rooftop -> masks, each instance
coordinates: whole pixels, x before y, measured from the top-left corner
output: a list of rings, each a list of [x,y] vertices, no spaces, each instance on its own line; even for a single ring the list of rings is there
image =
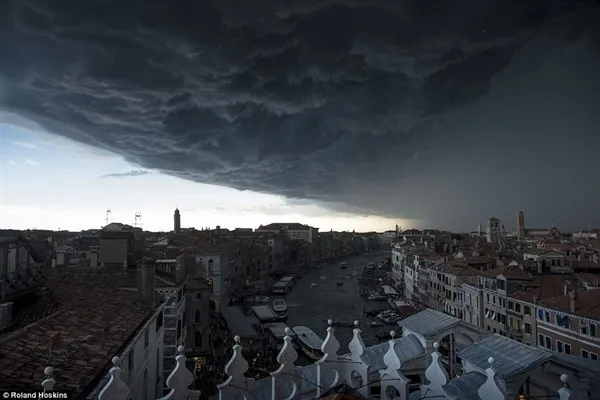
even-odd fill
[[[69,391],[72,396],[84,395],[96,379],[99,382],[107,372],[111,358],[122,351],[122,347],[134,336],[153,311],[140,303],[136,293],[121,291],[96,285],[74,284],[50,280],[36,302],[35,300],[29,309],[22,308],[17,317],[18,329],[0,335],[0,390],[30,390],[32,380],[41,379],[44,366],[51,365],[59,376],[55,389]]]
[[[110,267],[72,267],[60,266],[46,269],[42,272],[48,277],[65,282],[69,282],[75,284],[84,284],[116,288],[137,288],[138,282],[138,278],[136,268]],[[174,275],[158,271],[155,277],[155,286],[156,288],[177,286]]]
[[[431,309],[427,309],[398,322],[400,326],[424,337],[433,335],[456,324],[460,323],[460,320],[454,317],[436,310]]]
[[[600,290],[594,289],[577,292],[577,299],[575,300],[576,314],[581,317],[584,317],[600,321]],[[566,295],[563,294],[556,297],[548,298],[540,302],[539,305],[549,308],[568,313],[570,312],[570,298],[568,294]]]

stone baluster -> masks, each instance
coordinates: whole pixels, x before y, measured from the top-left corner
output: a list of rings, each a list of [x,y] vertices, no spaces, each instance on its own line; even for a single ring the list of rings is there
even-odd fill
[[[276,371],[271,372],[272,380],[272,400],[292,400],[299,398],[300,389],[302,382],[302,378],[300,370],[294,364],[298,357],[297,353],[293,347],[293,341],[291,335],[291,329],[286,327],[285,330],[284,344],[277,357],[277,361],[280,365]]]
[[[401,362],[395,350],[395,343],[396,332],[391,330],[390,335],[391,338],[388,342],[389,348],[383,358],[386,368],[380,371],[381,379],[381,396],[382,400],[408,400],[409,396],[408,387],[409,379],[405,377],[401,371]]]
[[[56,383],[55,379],[53,377],[54,372],[54,368],[49,366],[44,369],[44,374],[46,377],[42,382],[43,393],[44,392],[50,392],[54,390],[54,387]]]
[[[113,366],[109,372],[110,377],[108,382],[98,395],[98,400],[129,400],[131,396],[129,387],[122,381],[120,376],[121,372],[120,363],[120,358],[115,356],[112,359]]]
[[[443,387],[449,380],[449,376],[441,361],[441,356],[438,350],[439,350],[440,345],[437,341],[433,345],[434,350],[431,354],[431,363],[425,371],[425,377],[427,380],[427,385],[421,385],[421,393],[429,392],[433,396],[446,396]]]
[[[346,369],[346,382],[349,382],[352,387],[356,388],[358,393],[365,398],[369,398],[370,380],[369,382],[370,370],[369,366],[365,361],[363,357],[366,347],[362,339],[361,332],[359,328],[359,321],[354,321],[355,328],[353,331],[354,336],[349,345],[349,349],[351,353],[351,360]]]
[[[184,355],[185,350],[184,346],[177,347],[178,355],[175,357],[176,365],[174,369],[169,375],[166,381],[166,386],[171,390],[167,395],[158,399],[159,400],[191,400],[200,398],[201,392],[189,389],[189,386],[193,384],[194,380],[194,376],[193,375],[186,366],[186,358]]]
[[[487,379],[478,390],[478,394],[481,399],[490,400],[506,400],[506,395],[502,388],[498,384],[496,380],[496,374],[493,368],[494,358],[490,357],[488,360],[489,366],[486,370]]]
[[[317,398],[323,395],[329,389],[337,385],[340,380],[340,374],[339,370],[342,366],[339,360],[337,352],[341,346],[335,336],[335,330],[333,327],[333,320],[329,319],[328,322],[327,335],[321,347],[323,354],[322,358],[315,363],[317,366]],[[326,377],[332,376],[334,379],[330,382],[326,382],[330,379],[325,380]]]
[[[244,374],[248,371],[249,367],[247,360],[243,357],[242,352],[243,348],[240,344],[240,337],[236,335],[234,339],[235,343],[233,347],[233,354],[230,360],[225,367],[225,372],[229,377],[222,383],[217,386],[219,393],[219,400],[230,400],[237,397],[244,400],[251,400],[252,398],[249,392],[252,388],[254,383],[254,379],[246,378]]]
[[[563,387],[558,390],[559,399],[562,400],[570,400],[571,398],[571,391],[567,386],[568,381],[569,379],[568,375],[564,374],[560,376],[561,383],[562,382],[563,383]]]

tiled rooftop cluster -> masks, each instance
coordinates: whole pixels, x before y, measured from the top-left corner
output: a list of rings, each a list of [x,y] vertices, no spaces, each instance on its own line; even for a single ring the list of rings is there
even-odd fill
[[[224,368],[228,378],[218,386],[218,394],[214,399],[225,400],[235,399],[254,400],[286,400],[332,398],[332,394],[344,391],[351,394],[350,399],[369,399],[370,385],[380,385],[383,400],[418,400],[424,398],[475,400],[507,400],[501,379],[496,375],[494,358],[489,357],[485,373],[469,372],[459,378],[451,379],[442,364],[437,341],[433,344],[428,368],[424,371],[427,383],[422,385],[418,391],[409,394],[408,386],[409,380],[401,372],[404,356],[398,346],[404,338],[396,338],[396,332],[390,332],[391,340],[377,347],[383,347],[381,363],[371,359],[366,355],[371,351],[363,343],[358,321],[355,322],[354,336],[349,345],[350,354],[339,355],[340,344],[336,338],[334,329],[330,320],[326,338],[322,345],[323,357],[312,365],[301,367],[295,365],[298,355],[292,345],[291,330],[287,329],[284,344],[277,357],[279,367],[271,373],[271,377],[257,380],[245,376],[249,366],[243,355],[239,337],[235,337],[232,357]],[[198,399],[200,392],[187,389],[193,382],[193,375],[185,366],[184,347],[179,347],[176,359],[176,367],[165,383],[171,391],[159,400]],[[109,380],[99,394],[98,400],[129,400],[130,390],[120,377],[119,358],[114,356]],[[566,400],[571,399],[571,391],[567,388],[568,376],[563,374],[560,379],[564,385],[557,392],[557,399]],[[44,371],[47,376],[42,385],[44,390],[51,391],[55,384],[54,370],[48,366]]]

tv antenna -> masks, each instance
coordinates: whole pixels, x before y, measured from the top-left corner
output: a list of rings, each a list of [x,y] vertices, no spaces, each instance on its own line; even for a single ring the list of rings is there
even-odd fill
[[[105,225],[108,225],[109,223],[110,216],[112,212],[111,209],[106,209],[105,220]]]
[[[135,215],[134,227],[136,227],[136,228],[142,225],[141,222],[142,214],[140,212],[136,212]]]

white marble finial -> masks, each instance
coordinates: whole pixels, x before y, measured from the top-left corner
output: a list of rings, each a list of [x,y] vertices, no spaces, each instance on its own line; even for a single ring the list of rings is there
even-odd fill
[[[246,396],[247,390],[253,385],[252,380],[246,378],[245,375],[249,368],[249,364],[242,354],[243,347],[240,345],[241,339],[237,334],[234,338],[235,343],[233,347],[233,353],[229,361],[225,366],[224,371],[229,377],[222,383],[217,385],[219,392],[219,398],[224,400],[234,398],[239,395]]]
[[[178,354],[175,358],[176,363],[175,367],[166,380],[166,386],[171,389],[169,394],[164,398],[173,399],[186,399],[199,398],[202,392],[198,391],[192,391],[187,388],[194,383],[194,377],[193,375],[186,366],[185,347],[180,345],[177,349]]]
[[[42,387],[44,392],[51,391],[53,390],[56,383],[55,379],[53,377],[54,372],[54,368],[49,366],[44,369],[44,372],[45,378],[42,382]]]
[[[335,336],[335,330],[332,325],[333,325],[333,320],[329,318],[328,323],[329,327],[327,329],[327,335],[321,346],[321,350],[324,354],[324,357],[333,356],[331,357],[337,358],[337,352],[340,348],[340,344]]]
[[[271,373],[271,387],[274,398],[289,399],[295,398],[295,396],[299,391],[302,382],[302,378],[300,372],[294,364],[298,357],[297,353],[293,346],[293,340],[290,334],[292,329],[286,328],[286,335],[284,338],[284,344],[277,356],[277,361],[280,365],[278,369]],[[291,394],[290,391],[290,383],[291,385]]]
[[[391,332],[390,330],[390,336],[393,340],[396,336],[396,331],[392,330]]]
[[[292,332],[292,330],[288,327],[287,326],[284,330],[285,334],[289,336]]]
[[[487,379],[483,384],[478,390],[478,394],[481,399],[492,400],[505,400],[505,395],[504,390],[500,387],[496,381],[496,374],[493,368],[494,361],[495,361],[493,357],[488,358],[488,362],[490,365],[486,370]]]
[[[569,400],[571,397],[571,391],[567,386],[569,380],[569,376],[563,373],[560,377],[561,382],[563,383],[563,387],[558,390],[559,399],[562,400]]]
[[[440,394],[444,393],[443,386],[450,380],[447,372],[445,368],[442,363],[441,356],[438,350],[440,346],[439,342],[434,342],[433,345],[434,350],[431,354],[431,364],[427,368],[425,372],[425,376],[428,382],[427,389],[431,390],[435,393]]]
[[[361,331],[359,328],[359,321],[354,321],[353,338],[350,342],[348,346],[352,356],[352,360],[356,362],[361,362],[360,358],[364,353],[366,347],[362,339]]]
[[[115,356],[112,359],[113,366],[109,372],[110,377],[108,382],[98,395],[98,400],[125,400],[129,399],[131,395],[129,387],[122,381],[120,376],[121,368],[119,367],[121,359]]]

